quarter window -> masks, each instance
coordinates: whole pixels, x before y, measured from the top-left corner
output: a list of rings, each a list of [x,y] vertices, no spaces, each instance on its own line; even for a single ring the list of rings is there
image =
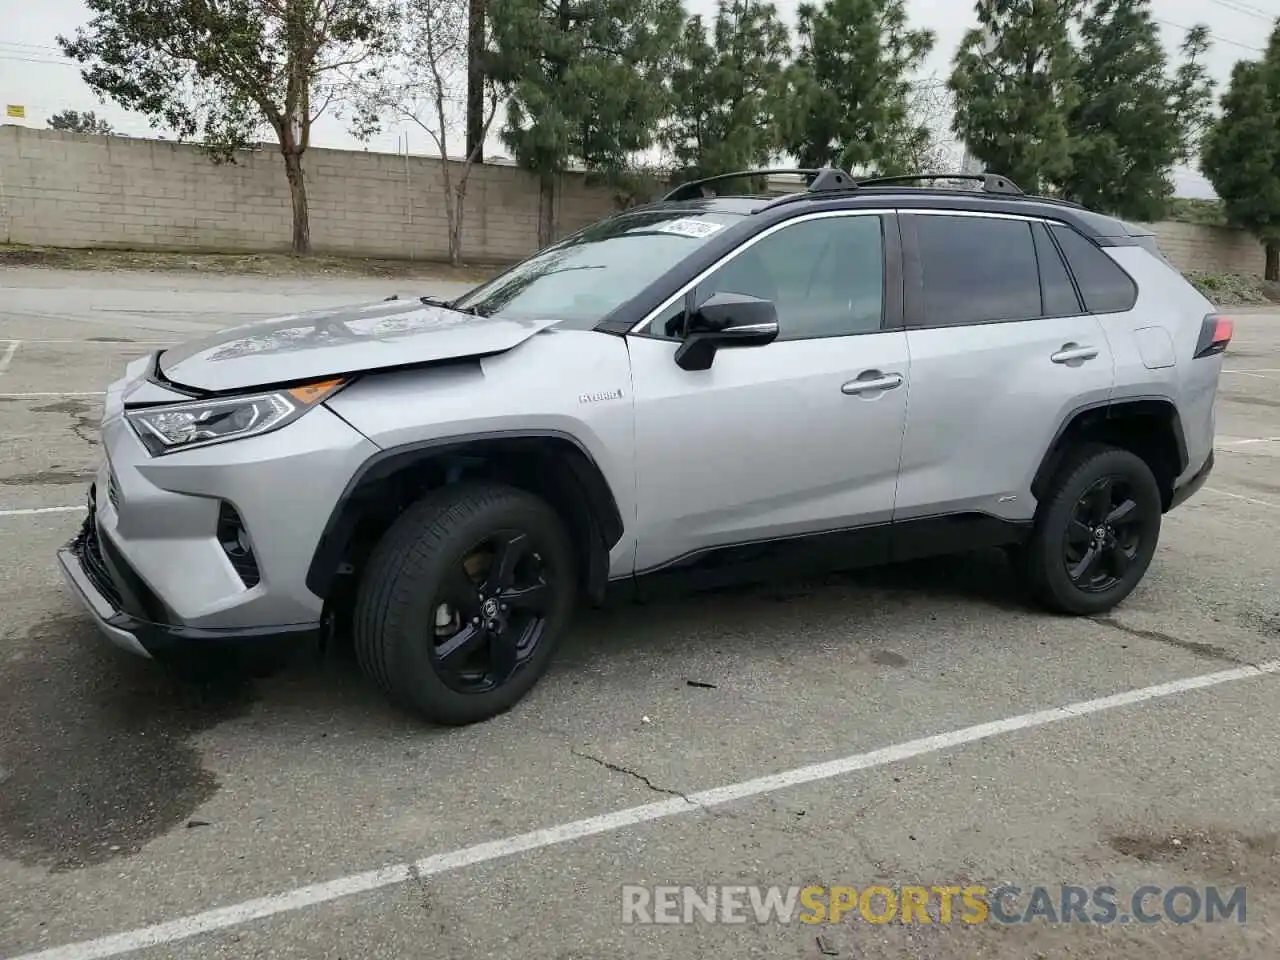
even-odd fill
[[[1054,225],[1052,229],[1078,285],[1087,310],[1092,313],[1107,313],[1124,312],[1132,309],[1136,301],[1137,292],[1135,283],[1105,252],[1074,230],[1064,225]]]
[[[1041,288],[1031,224],[1024,221],[983,217],[920,215],[914,217],[923,273],[925,325],[930,326],[964,325],[996,321],[1033,319],[1042,315]]]

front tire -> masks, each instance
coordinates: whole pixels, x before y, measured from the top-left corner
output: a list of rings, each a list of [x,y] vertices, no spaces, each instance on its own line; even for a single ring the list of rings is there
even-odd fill
[[[412,505],[396,521],[373,550],[358,588],[353,621],[355,654],[364,671],[397,704],[441,725],[464,725],[488,719],[508,710],[528,693],[547,669],[556,645],[570,618],[576,595],[575,554],[560,517],[544,501],[520,489],[493,483],[447,486]]]
[[[1095,615],[1109,611],[1125,599],[1139,584],[1152,561],[1159,537],[1163,511],[1160,489],[1149,465],[1135,454],[1115,447],[1093,444],[1081,448],[1063,464],[1038,512],[1033,534],[1022,557],[1026,578],[1036,598],[1051,610],[1072,615]]]

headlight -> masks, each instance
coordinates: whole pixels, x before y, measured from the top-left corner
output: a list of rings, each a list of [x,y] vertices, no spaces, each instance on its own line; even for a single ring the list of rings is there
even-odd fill
[[[327,380],[275,392],[151,407],[126,412],[126,418],[152,456],[263,434],[291,422],[343,386],[344,380]]]

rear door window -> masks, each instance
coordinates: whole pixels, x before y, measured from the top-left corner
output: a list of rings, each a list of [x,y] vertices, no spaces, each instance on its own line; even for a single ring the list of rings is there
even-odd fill
[[[1043,315],[1049,317],[1072,316],[1083,312],[1069,273],[1057,248],[1051,238],[1045,225],[1037,222],[1032,228],[1041,280],[1043,303]]]
[[[1031,226],[1027,221],[989,217],[934,215],[914,216],[923,273],[925,326],[967,325],[997,321],[1034,319],[1042,315],[1040,278]]]

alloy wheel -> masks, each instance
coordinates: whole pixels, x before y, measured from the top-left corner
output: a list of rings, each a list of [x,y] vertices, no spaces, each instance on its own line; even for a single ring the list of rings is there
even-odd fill
[[[1075,504],[1064,536],[1063,557],[1069,578],[1078,589],[1088,592],[1106,592],[1124,579],[1137,559],[1142,546],[1142,534],[1145,518],[1139,501],[1129,483],[1118,477],[1106,476],[1092,483]]]
[[[456,691],[469,694],[484,693],[501,687],[529,661],[546,631],[549,613],[553,606],[554,575],[528,534],[517,529],[499,530],[467,550],[449,568],[433,601],[434,631],[431,640],[431,661],[442,681]]]

